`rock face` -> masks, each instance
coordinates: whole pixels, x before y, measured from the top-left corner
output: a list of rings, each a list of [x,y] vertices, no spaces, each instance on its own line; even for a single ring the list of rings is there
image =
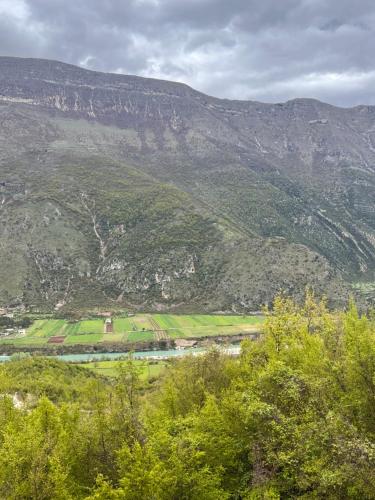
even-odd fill
[[[326,292],[334,303],[345,300],[352,284],[362,282],[367,291],[374,284],[375,237],[375,107],[364,106],[344,110],[311,99],[300,99],[281,104],[221,100],[207,96],[181,84],[129,76],[98,73],[52,61],[0,57],[0,303],[52,308],[81,307],[114,303],[157,309],[245,310],[258,308],[282,289],[299,297],[308,283]]]

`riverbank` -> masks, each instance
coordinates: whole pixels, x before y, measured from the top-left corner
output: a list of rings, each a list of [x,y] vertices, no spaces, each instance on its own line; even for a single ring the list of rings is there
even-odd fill
[[[110,342],[91,344],[85,344],[57,345],[49,344],[41,346],[5,344],[0,345],[0,356],[10,356],[16,353],[29,353],[34,355],[51,356],[55,356],[81,354],[86,354],[90,355],[95,354],[103,355],[113,353],[122,354],[132,352],[164,351],[177,350],[176,339],[165,339],[157,341],[146,341],[129,343],[119,342]],[[197,341],[194,349],[205,348],[215,345],[237,344],[247,338],[254,340],[259,337],[261,331],[255,332],[250,333],[244,333],[236,335],[207,336],[208,337],[185,339]]]
[[[201,355],[208,351],[212,346],[200,347],[189,348],[182,350],[177,349],[161,350],[139,351],[133,351],[131,354],[133,359],[137,360],[154,361],[164,360],[181,357],[189,355]],[[114,352],[110,353],[95,353],[67,354],[47,355],[44,353],[27,353],[36,357],[41,356],[58,359],[70,363],[90,363],[94,361],[106,361],[115,360],[119,361],[126,358],[130,353],[128,352]],[[230,344],[222,345],[216,344],[217,347],[227,354],[235,356],[239,354],[240,350],[240,344]],[[12,360],[14,355],[21,353],[15,353],[12,355],[0,355],[0,363]]]

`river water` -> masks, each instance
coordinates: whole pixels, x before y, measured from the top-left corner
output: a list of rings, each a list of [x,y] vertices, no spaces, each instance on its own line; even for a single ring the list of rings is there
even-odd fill
[[[190,354],[197,355],[207,352],[207,349],[203,348],[188,348],[184,349],[180,349],[141,351],[131,353],[134,359],[156,360],[159,359],[169,359],[169,358],[185,356]],[[125,352],[121,353],[98,353],[76,354],[69,354],[53,356],[47,356],[49,357],[58,359],[69,362],[83,362],[105,360],[115,360],[126,356],[130,353]],[[240,352],[240,346],[235,344],[224,347],[226,348],[219,348],[221,351],[231,355],[238,355]],[[10,361],[11,357],[4,355],[0,355],[0,362]]]

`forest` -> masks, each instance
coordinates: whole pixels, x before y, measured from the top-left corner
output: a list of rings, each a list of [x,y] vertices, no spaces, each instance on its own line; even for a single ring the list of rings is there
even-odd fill
[[[116,378],[103,377],[84,368],[45,358],[30,357],[3,363],[0,372],[0,498],[9,499],[163,500],[270,499],[373,499],[375,495],[375,319],[373,312],[359,313],[353,301],[344,312],[329,311],[324,300],[318,300],[308,291],[304,304],[298,305],[288,297],[278,296],[267,314],[260,340],[243,342],[240,357],[231,357],[213,349],[203,356],[190,356],[171,363],[154,383],[146,385],[139,376],[139,368],[130,358],[121,364]]]

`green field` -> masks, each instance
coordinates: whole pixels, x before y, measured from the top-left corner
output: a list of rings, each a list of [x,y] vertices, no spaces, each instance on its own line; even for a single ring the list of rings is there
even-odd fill
[[[123,362],[118,360],[110,360],[106,361],[98,361],[80,364],[79,366],[81,366],[91,370],[98,374],[104,375],[110,377],[118,377],[118,372],[119,364]],[[133,360],[133,362],[139,369],[140,375],[140,379],[145,381],[151,379],[156,378],[162,373],[166,366],[166,362],[162,361],[154,362],[149,362],[137,360]]]
[[[240,333],[251,333],[254,329],[259,326],[263,319],[257,316],[245,316],[211,315],[181,315],[155,314],[153,316],[155,320],[168,334],[169,338],[182,338],[199,337],[223,335],[234,335]]]
[[[100,318],[71,322],[61,319],[38,319],[29,327],[24,335],[15,335],[0,339],[0,343],[11,344],[22,346],[40,346],[47,345],[51,337],[58,336],[64,337],[63,344],[67,345],[78,344],[89,344],[119,342],[127,343],[158,340],[164,339],[193,338],[226,335],[233,335],[258,331],[263,321],[262,317],[256,316],[210,315],[141,314],[140,314],[129,317],[114,317],[113,322],[113,333],[104,333],[104,319]]]
[[[101,319],[96,319],[94,320],[86,320],[79,322],[79,326],[77,334],[102,334],[103,332],[103,320]]]

